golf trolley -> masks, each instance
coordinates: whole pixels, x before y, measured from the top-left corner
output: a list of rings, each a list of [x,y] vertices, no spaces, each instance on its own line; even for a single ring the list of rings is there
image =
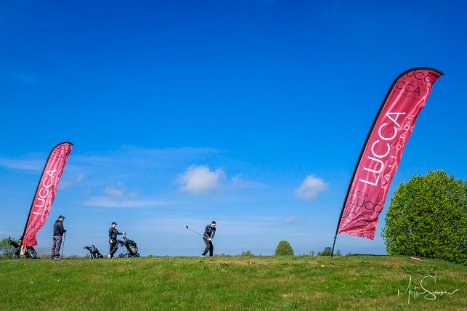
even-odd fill
[[[17,258],[19,258],[21,249],[22,240],[16,241],[12,240],[9,236],[8,240],[8,244],[13,247],[14,251],[14,256]],[[28,259],[38,259],[38,256],[36,251],[33,246],[26,246],[25,257]]]
[[[94,259],[103,258],[103,256],[99,251],[94,245],[90,245],[92,246],[84,246],[84,249],[87,249],[90,253],[91,258]]]
[[[128,239],[124,233],[123,236],[122,240],[117,240],[119,244],[120,247],[124,246],[125,247],[127,252],[125,253],[121,253],[117,256],[120,258],[131,257],[140,257],[140,255],[138,251],[137,243],[132,240]]]

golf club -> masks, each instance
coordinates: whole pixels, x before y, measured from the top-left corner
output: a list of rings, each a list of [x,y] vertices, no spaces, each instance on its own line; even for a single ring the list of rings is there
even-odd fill
[[[63,239],[61,251],[61,256],[59,257],[63,258],[64,254],[65,240],[66,236],[66,232],[64,232],[63,235]]]
[[[203,236],[201,234],[189,228],[187,224],[186,229],[194,233],[200,235],[198,236]]]

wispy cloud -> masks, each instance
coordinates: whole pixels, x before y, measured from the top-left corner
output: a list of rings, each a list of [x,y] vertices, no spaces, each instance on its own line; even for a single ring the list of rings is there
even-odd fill
[[[201,165],[192,165],[178,178],[178,182],[180,186],[181,191],[189,192],[196,195],[205,194],[219,188],[221,180],[225,178],[225,172],[221,169],[217,169],[213,171],[210,170],[209,167]]]
[[[241,173],[229,178],[222,168],[211,168],[206,165],[190,165],[194,163],[201,162],[223,161],[224,151],[215,148],[193,147],[171,148],[141,148],[130,146],[124,146],[116,150],[88,153],[78,153],[72,152],[67,162],[66,168],[59,185],[60,189],[73,189],[87,195],[86,205],[109,207],[138,206],[147,206],[160,204],[159,200],[135,198],[129,199],[130,193],[126,191],[119,197],[114,195],[123,191],[114,181],[119,179],[129,185],[136,186],[142,182],[147,182],[156,187],[150,190],[154,192],[172,191],[174,185],[173,181],[176,180],[175,187],[184,192],[196,195],[207,194],[217,190],[234,191],[241,191],[245,189],[257,189],[266,188],[266,184],[246,179]],[[31,153],[15,158],[0,156],[0,167],[19,170],[41,171],[48,155],[44,153]],[[96,189],[107,189],[100,192],[96,193]]]
[[[156,170],[174,170],[187,165],[194,161],[201,160],[218,155],[223,152],[213,148],[195,147],[171,148],[140,148],[129,146],[125,146],[120,149],[96,153],[80,154],[73,151],[67,162],[66,171],[67,181],[65,187],[69,187],[73,184],[82,183],[86,176],[88,182],[92,179],[98,178],[103,181],[103,175],[110,172],[117,173],[122,173],[135,172],[136,175]],[[41,171],[45,164],[47,157],[47,153],[31,153],[16,157],[0,156],[0,167],[19,170],[36,171]]]
[[[120,165],[150,168],[172,165],[189,160],[191,161],[217,155],[222,152],[214,148],[194,147],[170,148],[141,148],[130,146],[124,146],[117,150],[91,154],[77,155],[73,157],[73,162],[79,165],[100,165],[113,166]]]
[[[86,176],[85,174],[81,172],[79,172],[71,174],[71,177],[69,177],[66,179],[60,181],[59,188],[61,189],[65,189],[70,188],[76,185],[76,184],[80,184],[82,183],[86,180]]]
[[[127,208],[150,207],[155,207],[159,206],[170,205],[171,203],[163,200],[149,199],[133,199],[117,198],[106,196],[99,196],[97,197],[93,197],[85,201],[83,205],[89,206],[107,208]]]
[[[110,186],[106,187],[105,192],[108,196],[115,198],[122,198],[125,193],[124,185],[120,182],[118,182],[117,185],[113,186]]]
[[[248,180],[244,179],[241,174],[232,177],[231,182],[233,188],[236,189],[259,189],[266,188],[266,185],[262,183]]]
[[[99,207],[108,208],[132,208],[151,207],[155,207],[165,205],[169,205],[172,203],[167,201],[159,199],[149,198],[144,199],[140,197],[137,191],[128,192],[122,182],[119,182],[115,185],[109,186],[104,189],[104,195],[100,196],[95,196],[88,199],[83,204],[87,206]]]
[[[294,193],[297,198],[312,201],[318,197],[320,193],[327,190],[327,184],[321,179],[312,174],[307,176],[301,184],[295,191]]]
[[[43,158],[42,160],[36,159],[16,159],[0,158],[0,165],[1,167],[5,167],[11,169],[23,170],[32,171],[40,171],[44,168],[45,161]]]
[[[303,222],[303,219],[298,217],[292,216],[290,216],[285,219],[285,223],[290,225],[291,224],[295,224]]]

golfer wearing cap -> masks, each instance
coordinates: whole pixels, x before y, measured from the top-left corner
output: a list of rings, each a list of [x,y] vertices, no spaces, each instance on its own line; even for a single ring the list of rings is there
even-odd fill
[[[63,226],[63,222],[65,218],[63,215],[60,215],[54,224],[53,229],[53,243],[51,251],[51,258],[54,259],[59,259],[60,257],[60,247],[61,249],[63,235],[66,231]]]
[[[213,256],[213,250],[214,248],[212,243],[212,239],[214,238],[216,231],[216,221],[212,221],[210,225],[209,223],[205,228],[205,233],[204,231],[203,239],[206,245],[206,247],[203,253],[202,252],[202,256],[206,256],[209,250],[209,256]]]
[[[121,235],[126,233],[124,232],[120,232],[116,229],[115,228],[117,224],[116,222],[112,222],[111,227],[109,230],[109,236],[110,252],[108,256],[108,258],[113,258],[114,253],[118,250],[118,246],[117,235]]]

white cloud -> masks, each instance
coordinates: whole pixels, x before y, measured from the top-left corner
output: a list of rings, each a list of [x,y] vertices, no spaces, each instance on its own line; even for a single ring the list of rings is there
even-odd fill
[[[84,205],[88,206],[108,208],[123,208],[146,207],[152,207],[164,205],[170,205],[171,203],[166,201],[154,199],[126,199],[122,197],[120,198],[108,196],[96,196],[98,197],[93,197],[84,202]]]
[[[178,178],[178,182],[181,187],[180,189],[183,191],[190,192],[196,195],[203,194],[207,193],[218,188],[220,184],[221,180],[225,178],[225,174],[223,170],[219,169],[212,171],[206,166],[200,166],[192,165]]]
[[[43,169],[45,163],[45,159],[41,160],[35,159],[14,159],[0,158],[0,166],[5,167],[11,169],[24,170],[35,171],[39,171]]]
[[[108,166],[116,167],[120,166],[149,169],[173,167],[180,163],[191,162],[197,159],[202,159],[219,154],[221,151],[213,148],[193,147],[171,148],[141,148],[129,146],[124,146],[117,150],[104,152],[99,154],[74,155],[73,159],[73,163],[83,166],[101,167]]]
[[[286,218],[285,223],[288,224],[295,224],[299,223],[303,221],[304,220],[298,217],[292,216],[290,216]]]
[[[76,185],[76,184],[80,184],[84,182],[86,178],[86,175],[83,173],[79,173],[70,175],[72,176],[67,178],[69,179],[61,180],[60,181],[59,187],[61,190],[70,188]]]
[[[313,175],[308,175],[304,180],[300,186],[296,189],[294,193],[296,197],[302,199],[312,201],[318,197],[319,193],[323,192],[327,190],[327,184],[321,179]]]
[[[122,183],[117,183],[117,185],[115,186],[110,186],[105,189],[105,193],[110,197],[116,198],[120,198],[123,197],[124,193],[124,187]]]
[[[243,179],[243,178],[240,174],[235,176],[231,178],[232,186],[235,189],[259,189],[264,188],[267,186],[265,184],[258,182]]]
[[[126,189],[124,184],[118,181],[117,184],[113,186],[109,186],[104,189],[105,195],[101,196],[95,196],[90,198],[83,203],[84,205],[89,206],[108,208],[123,208],[146,207],[152,207],[164,205],[170,205],[170,202],[158,199],[150,198],[145,199],[139,198],[138,191],[128,192]]]

